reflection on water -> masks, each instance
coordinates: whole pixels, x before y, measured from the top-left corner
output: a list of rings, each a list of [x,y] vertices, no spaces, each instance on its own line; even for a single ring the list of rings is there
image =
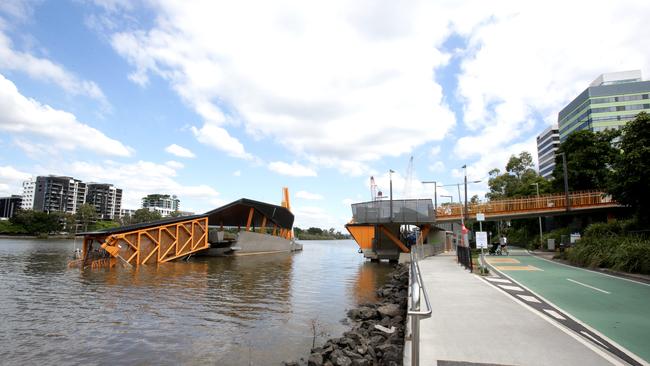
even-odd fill
[[[29,363],[50,364],[116,364],[184,364],[257,365],[278,364],[285,359],[307,357],[311,343],[310,320],[317,319],[324,331],[334,336],[346,330],[340,322],[349,308],[375,299],[375,289],[383,283],[390,265],[364,262],[353,241],[306,241],[302,252],[229,258],[201,258],[129,269],[122,268],[90,270],[67,269],[67,262],[75,244],[70,241],[0,240],[0,359],[3,364],[16,365]]]

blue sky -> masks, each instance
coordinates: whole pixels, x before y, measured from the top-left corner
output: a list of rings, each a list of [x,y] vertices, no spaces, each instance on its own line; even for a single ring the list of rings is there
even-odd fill
[[[503,168],[509,156],[527,150],[535,155],[535,135],[556,121],[557,112],[601,73],[633,69],[650,72],[647,42],[650,32],[645,23],[650,13],[647,1],[545,3],[536,2],[432,1],[400,3],[385,1],[278,2],[242,1],[235,4],[216,2],[94,0],[58,1],[7,0],[0,3],[0,195],[20,193],[20,181],[31,176],[49,174],[70,175],[84,180],[113,183],[124,189],[124,208],[137,208],[140,198],[147,193],[168,193],[180,196],[182,209],[201,212],[243,197],[279,203],[283,186],[289,186],[297,225],[341,228],[350,219],[350,202],[369,200],[369,176],[374,175],[381,191],[388,192],[388,171],[392,168],[395,197],[402,197],[409,157],[414,156],[410,196],[432,197],[432,187],[419,182],[433,179],[444,184],[461,182],[465,163],[470,179],[484,182],[470,187],[470,195],[486,193],[487,172],[494,167]],[[458,194],[440,187],[439,195]]]

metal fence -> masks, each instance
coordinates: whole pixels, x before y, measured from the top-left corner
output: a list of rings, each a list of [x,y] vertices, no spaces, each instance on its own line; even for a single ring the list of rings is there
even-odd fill
[[[422,279],[418,261],[423,255],[422,243],[420,239],[420,244],[417,244],[410,253],[409,297],[410,305],[407,313],[411,320],[411,365],[415,366],[419,366],[419,323],[421,319],[427,318],[431,317],[432,310],[427,292]],[[424,299],[424,307],[422,307],[422,299]]]
[[[435,211],[431,199],[409,199],[405,200],[392,200],[392,215],[391,212],[391,201],[375,201],[359,203],[352,205],[353,220],[357,223],[362,223],[377,224],[394,222],[395,223],[403,223],[418,224],[431,223],[435,221]]]

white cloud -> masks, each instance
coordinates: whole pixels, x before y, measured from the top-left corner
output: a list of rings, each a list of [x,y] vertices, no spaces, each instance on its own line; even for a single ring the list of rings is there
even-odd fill
[[[177,161],[171,160],[166,162],[165,161],[165,165],[171,168],[176,170],[184,168],[184,164],[181,163]]]
[[[429,170],[435,173],[440,173],[444,172],[445,168],[445,164],[441,161],[436,161],[436,162],[429,166]]]
[[[37,57],[25,52],[17,51],[13,49],[11,40],[4,34],[0,27],[0,69],[21,71],[25,73],[31,77],[38,80],[54,83],[67,92],[73,95],[84,95],[101,102],[104,108],[108,108],[109,104],[104,94],[97,84],[91,81],[82,80],[61,66],[47,59]]]
[[[335,230],[345,232],[344,225],[350,220],[348,219],[338,218],[334,216],[321,207],[309,206],[299,206],[293,208],[292,211],[294,213],[295,217],[294,227],[299,227],[303,229],[306,229],[310,227],[315,227],[324,229],[335,228]]]
[[[342,204],[348,206],[355,202],[356,201],[350,198],[346,198],[342,200]]]
[[[289,164],[285,162],[279,161],[268,163],[268,167],[270,170],[282,175],[292,176],[297,177],[313,177],[317,176],[316,171],[309,167],[300,164],[296,162]]]
[[[430,150],[430,155],[433,157],[437,156],[440,152],[441,151],[441,147],[439,146],[433,146]]]
[[[469,48],[461,55],[461,72],[458,78],[458,94],[465,101],[464,112],[465,125],[472,133],[459,139],[455,151],[461,159],[478,157],[482,160],[489,160],[491,155],[512,150],[510,145],[527,141],[543,129],[536,121],[541,118],[544,124],[550,125],[557,120],[557,113],[583,90],[601,73],[633,69],[650,70],[650,56],[646,51],[645,40],[650,37],[650,29],[644,25],[650,15],[650,2],[633,0],[627,1],[589,3],[589,16],[583,16],[586,2],[526,2],[508,1],[496,3],[473,2],[471,7],[461,5],[456,11],[465,11],[462,16],[451,18],[453,27],[467,39]],[[550,18],[554,26],[547,26]]]
[[[31,174],[24,172],[18,170],[11,166],[0,166],[0,196],[6,196],[14,194],[21,194],[22,192],[21,185],[22,181],[29,179],[31,176]]]
[[[307,200],[323,200],[324,198],[322,195],[301,190],[296,193],[295,197]]]
[[[236,177],[240,177],[241,175],[241,170],[237,170],[235,171],[234,171],[232,175]]]
[[[190,158],[194,158],[196,157],[194,153],[188,149],[183,147],[176,144],[171,144],[165,148],[165,151],[169,153],[178,157]]]
[[[250,160],[255,159],[252,155],[246,152],[244,146],[240,141],[229,134],[227,130],[212,123],[205,123],[200,129],[192,125],[191,129],[197,140],[202,143],[208,145],[224,152],[230,156]]]
[[[240,126],[253,138],[269,138],[301,156],[326,164],[330,161],[345,161],[344,173],[358,174],[361,163],[372,162],[386,156],[398,156],[430,141],[441,140],[455,122],[454,116],[442,102],[442,90],[434,81],[434,69],[448,62],[448,57],[434,47],[442,43],[449,32],[447,23],[431,19],[435,13],[429,2],[410,2],[406,4],[337,1],[318,4],[288,0],[271,3],[262,1],[184,3],[162,2],[153,5],[157,20],[152,28],[112,34],[112,46],[135,67],[130,79],[144,87],[150,75],[157,75],[168,81],[181,98],[203,118],[204,125],[191,128],[199,141],[237,157],[247,157],[246,149],[240,141],[232,137],[225,127],[236,128]]]
[[[219,203],[220,206],[222,202],[219,198],[219,193],[213,188],[205,184],[188,186],[180,183],[175,179],[177,173],[175,168],[166,164],[160,164],[144,161],[140,161],[129,163],[120,163],[112,161],[106,161],[101,164],[78,161],[58,168],[64,173],[86,181],[110,182],[123,189],[123,208],[136,208],[140,207],[142,197],[152,193],[175,194],[181,199],[181,208],[185,200],[192,199],[200,205]],[[212,206],[204,206],[197,209],[206,210],[212,208]]]
[[[12,82],[0,74],[0,109],[2,113],[0,117],[0,129],[16,135],[26,135],[39,137],[48,140],[40,143],[32,138],[29,142],[18,140],[16,145],[23,146],[28,152],[65,150],[73,150],[81,148],[105,155],[122,156],[131,156],[131,149],[120,142],[110,138],[98,130],[78,121],[73,114],[44,105],[35,100],[23,96]]]

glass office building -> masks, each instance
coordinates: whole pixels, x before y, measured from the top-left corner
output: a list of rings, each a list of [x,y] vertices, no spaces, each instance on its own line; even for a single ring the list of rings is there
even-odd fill
[[[591,85],[559,112],[558,122],[560,141],[564,141],[572,132],[582,130],[601,131],[607,129],[617,129],[636,117],[639,112],[650,112],[650,81],[643,81],[639,70],[602,74],[590,84]]]
[[[539,135],[536,139],[537,143],[538,163],[538,171],[541,176],[546,179],[551,179],[553,171],[555,167],[555,153],[559,147],[560,141],[558,126],[555,126],[550,126]]]

